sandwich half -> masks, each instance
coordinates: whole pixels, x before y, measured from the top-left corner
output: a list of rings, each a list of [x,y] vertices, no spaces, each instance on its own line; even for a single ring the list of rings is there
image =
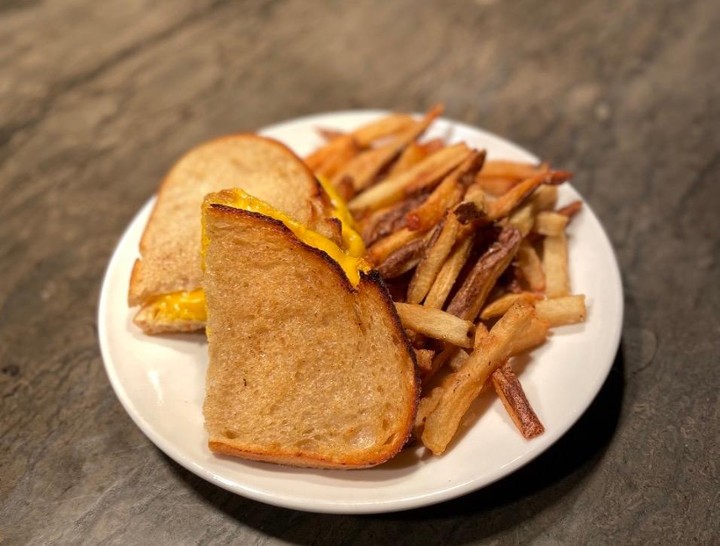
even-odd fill
[[[398,453],[409,438],[415,414],[418,392],[414,355],[394,306],[379,276],[333,241],[295,221],[273,207],[237,189],[208,195],[203,206],[203,251],[209,356],[204,414],[210,449],[215,453],[288,465],[321,468],[362,468],[380,464]]]
[[[140,243],[140,256],[133,266],[128,298],[130,307],[139,306],[134,322],[147,333],[191,331],[202,329],[205,323],[204,297],[200,289],[202,274],[200,259],[201,207],[205,195],[227,188],[238,187],[272,205],[295,220],[331,235],[339,226],[325,220],[332,217],[332,205],[316,178],[300,159],[284,145],[274,140],[249,134],[239,134],[224,137],[205,143],[191,150],[174,165],[161,184],[155,205]]]

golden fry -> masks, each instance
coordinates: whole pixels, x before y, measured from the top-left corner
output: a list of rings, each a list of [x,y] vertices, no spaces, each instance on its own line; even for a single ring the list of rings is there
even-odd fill
[[[471,152],[464,143],[448,147],[430,155],[425,159],[408,170],[386,179],[361,193],[347,204],[352,212],[359,212],[367,209],[376,210],[399,201],[412,192],[434,184],[468,157]]]
[[[472,340],[471,336],[474,332],[474,325],[469,321],[464,320],[437,309],[432,309],[417,304],[397,303],[395,305],[402,323],[404,327],[432,338],[447,342],[460,347],[472,348]]]
[[[535,304],[536,312],[541,319],[545,320],[553,327],[584,322],[586,318],[587,312],[585,302],[585,296],[581,294],[562,297],[538,301]]]
[[[424,301],[425,306],[438,309],[442,308],[456,281],[458,275],[467,261],[472,248],[473,238],[467,237],[457,243],[438,273]]]
[[[508,361],[507,361],[492,374],[491,378],[494,389],[517,428],[526,439],[531,439],[543,433],[545,429],[529,402],[522,386]]]
[[[543,267],[545,272],[546,282],[546,297],[553,298],[570,295],[570,285],[568,259],[568,248],[566,234],[562,232],[555,236],[545,237],[543,243]]]

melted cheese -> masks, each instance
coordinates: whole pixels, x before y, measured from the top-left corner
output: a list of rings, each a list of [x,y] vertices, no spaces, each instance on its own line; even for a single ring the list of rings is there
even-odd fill
[[[159,322],[178,322],[182,321],[195,322],[205,322],[207,317],[205,298],[204,292],[200,289],[195,290],[171,293],[158,296],[152,298],[146,303],[146,307],[149,307],[155,318]]]
[[[343,242],[347,241],[348,250],[344,250],[330,239],[303,225],[263,201],[252,196],[239,189],[222,191],[217,202],[240,209],[258,213],[280,221],[298,237],[301,241],[310,246],[324,252],[342,268],[351,284],[355,286],[360,282],[360,271],[367,272],[371,267],[361,257],[364,252],[364,246],[360,237],[352,227],[348,226],[341,215],[346,214],[349,218],[349,213],[346,208],[344,214],[340,204],[342,202],[336,193],[337,201],[333,201],[333,206],[338,218],[343,226]]]
[[[323,176],[316,177],[330,199],[333,208],[332,212],[332,216],[341,222],[341,231],[343,242],[347,252],[352,256],[359,257],[364,256],[366,249],[362,239],[358,232],[353,218],[346,204],[337,192],[333,185]]]

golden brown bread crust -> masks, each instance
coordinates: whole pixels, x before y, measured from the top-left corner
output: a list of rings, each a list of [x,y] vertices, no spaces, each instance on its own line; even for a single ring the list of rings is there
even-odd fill
[[[313,174],[297,156],[283,144],[272,139],[250,134],[238,134],[223,137],[201,144],[184,155],[171,169],[160,186],[156,202],[140,241],[140,258],[134,265],[129,287],[128,300],[130,306],[141,305],[150,297],[173,292],[194,290],[200,286],[202,275],[200,264],[200,208],[205,194],[228,188],[240,187],[249,193],[264,200],[304,224],[314,226],[327,216],[331,203]],[[147,313],[136,321],[147,333],[155,330],[172,331],[172,325],[158,326]],[[187,328],[179,323],[178,330]]]
[[[210,449],[216,453],[288,465],[321,468],[362,468],[379,464],[397,454],[410,436],[417,404],[418,390],[414,354],[390,298],[377,273],[362,275],[359,285],[353,288],[340,266],[326,254],[301,242],[283,223],[258,214],[221,205],[212,205],[205,210],[206,228],[210,241],[206,256],[206,276],[204,282],[208,305],[209,364],[204,409]]]

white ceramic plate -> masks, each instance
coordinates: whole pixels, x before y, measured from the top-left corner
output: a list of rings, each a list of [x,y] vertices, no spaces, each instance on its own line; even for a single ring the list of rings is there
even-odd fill
[[[193,473],[232,492],[273,505],[308,511],[335,513],[371,513],[396,511],[437,503],[473,491],[502,478],[535,458],[560,438],[589,406],[604,382],[614,360],[620,337],[623,307],[621,280],[613,250],[596,216],[587,205],[569,227],[572,291],[586,294],[589,311],[587,323],[556,329],[549,343],[532,353],[520,376],[528,397],[546,427],[546,433],[529,442],[521,437],[493,393],[481,397],[460,436],[442,457],[427,456],[421,448],[408,449],[388,463],[372,469],[349,471],[323,471],[296,469],[214,456],[207,448],[202,412],[207,354],[204,335],[146,337],[135,326],[125,300],[130,273],[153,200],[145,205],[126,230],[110,262],[102,288],[99,309],[99,338],[106,369],[113,387],[124,408],[139,427],[166,454]],[[383,114],[379,111],[359,111],[327,114],[304,118],[266,128],[260,133],[280,139],[302,156],[321,143],[316,127],[350,129]],[[446,120],[438,120],[428,136],[442,136],[488,150],[488,157],[536,161],[534,156],[511,143],[479,129]],[[560,189],[561,204],[581,197],[567,184]]]

